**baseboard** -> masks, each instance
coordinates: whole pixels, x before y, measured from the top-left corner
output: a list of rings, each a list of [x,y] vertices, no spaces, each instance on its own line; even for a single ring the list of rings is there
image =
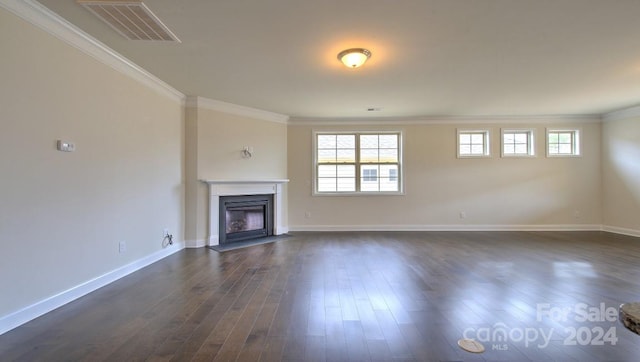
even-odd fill
[[[100,276],[36,303],[13,313],[0,318],[0,335],[5,333],[40,316],[56,309],[113,282],[183,249],[184,243],[176,243],[172,246],[164,249]]]
[[[185,247],[188,248],[198,248],[207,246],[206,242],[204,239],[200,239],[198,240],[187,240],[185,243]]]
[[[625,228],[613,226],[603,225],[602,227],[602,231],[604,231],[619,234],[636,237],[640,237],[640,230]]]
[[[543,225],[319,225],[289,226],[291,232],[300,231],[598,231],[602,230],[602,225],[584,224],[547,224]]]

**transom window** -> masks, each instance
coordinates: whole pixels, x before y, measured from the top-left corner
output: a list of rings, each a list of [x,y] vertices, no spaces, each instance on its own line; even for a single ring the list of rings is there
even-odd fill
[[[382,193],[401,193],[400,181],[401,169],[401,135],[398,131],[393,133],[315,133],[315,155],[316,163],[315,167],[316,175],[315,193],[357,193],[361,192]]]
[[[580,155],[579,140],[579,130],[547,130],[547,156],[575,156]]]
[[[535,154],[534,139],[533,130],[502,130],[502,156],[534,156]]]
[[[486,130],[458,130],[458,157],[485,157],[489,156],[489,132]]]

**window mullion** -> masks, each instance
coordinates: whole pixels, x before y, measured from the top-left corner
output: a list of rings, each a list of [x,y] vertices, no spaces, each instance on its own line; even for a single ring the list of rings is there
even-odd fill
[[[361,192],[361,184],[360,180],[361,176],[360,155],[360,134],[356,133],[355,135],[354,133],[355,139],[355,164],[356,188],[356,192]]]

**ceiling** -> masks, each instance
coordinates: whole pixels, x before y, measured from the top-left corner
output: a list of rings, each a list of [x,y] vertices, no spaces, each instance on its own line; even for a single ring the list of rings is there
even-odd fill
[[[324,0],[144,0],[145,4],[178,36],[182,43],[127,40],[73,0],[39,0],[42,4],[183,93],[288,115],[295,119],[333,119],[378,117],[395,118],[454,116],[531,116],[600,114],[640,104],[640,0],[352,0],[346,1]],[[372,58],[360,69],[348,69],[336,59],[337,52],[351,47],[364,47],[372,52]]]

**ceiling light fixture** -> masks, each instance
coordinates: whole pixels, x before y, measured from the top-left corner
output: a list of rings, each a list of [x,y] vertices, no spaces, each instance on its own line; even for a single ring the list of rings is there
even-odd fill
[[[361,48],[352,48],[343,51],[338,54],[337,58],[346,66],[350,68],[356,68],[361,66],[371,57],[371,53],[369,50]]]

